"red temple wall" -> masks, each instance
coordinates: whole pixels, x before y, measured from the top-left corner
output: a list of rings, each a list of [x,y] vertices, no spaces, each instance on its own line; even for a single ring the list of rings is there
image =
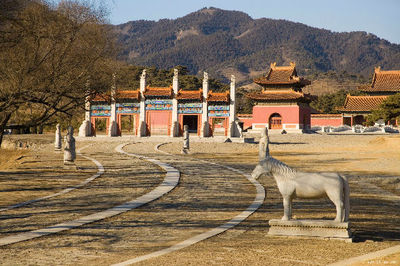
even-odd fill
[[[292,105],[294,106],[254,106],[253,109],[253,118],[252,123],[268,123],[269,118],[272,114],[277,113],[282,117],[282,123],[285,124],[287,123],[292,124],[299,124],[300,122],[299,116],[300,112],[300,107],[296,105]]]
[[[245,130],[252,126],[253,121],[253,117],[244,117],[238,116],[239,119],[242,123],[243,121],[243,129]]]
[[[306,107],[299,107],[299,124],[303,125],[303,129],[304,128],[310,127],[311,123],[311,117],[310,119],[311,113],[311,112],[310,108]]]

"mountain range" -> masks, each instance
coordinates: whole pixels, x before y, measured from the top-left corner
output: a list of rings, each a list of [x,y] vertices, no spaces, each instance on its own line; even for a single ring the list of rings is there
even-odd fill
[[[400,69],[400,45],[391,43],[372,34],[364,32],[334,32],[284,20],[280,20],[264,18],[254,19],[245,13],[237,11],[230,11],[213,8],[204,8],[180,18],[174,19],[162,19],[158,21],[132,21],[114,26],[120,49],[119,59],[135,65],[154,66],[161,68],[169,68],[179,65],[186,66],[191,74],[200,74],[203,70],[219,78],[228,79],[231,74],[235,74],[237,79],[241,84],[250,83],[252,78],[259,76],[267,71],[271,62],[275,62],[279,65],[287,65],[291,62],[295,62],[299,74],[309,76],[325,72],[347,73],[366,76],[370,76],[375,66],[380,66],[384,69]]]

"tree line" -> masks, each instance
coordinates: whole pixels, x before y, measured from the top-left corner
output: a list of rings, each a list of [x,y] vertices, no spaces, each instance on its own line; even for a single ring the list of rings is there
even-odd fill
[[[111,31],[105,27],[105,12],[81,1],[61,1],[57,4],[41,0],[1,0],[0,5],[0,146],[3,138],[4,130],[10,121],[28,126],[42,125],[64,117],[71,117],[76,108],[83,105],[83,101],[87,95],[104,90],[115,64],[115,39]]]

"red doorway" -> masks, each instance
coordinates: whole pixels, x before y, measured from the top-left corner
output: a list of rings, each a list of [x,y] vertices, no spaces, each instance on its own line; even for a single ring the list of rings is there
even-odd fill
[[[91,120],[92,132],[92,136],[96,136],[98,134],[103,134],[108,135],[109,125],[110,118],[108,117],[93,117],[92,115]]]
[[[148,131],[151,135],[170,135],[172,112],[170,111],[156,111],[150,110],[152,111],[147,111],[146,116]]]
[[[197,133],[198,136],[200,136],[201,128],[202,124],[201,119],[201,115],[199,114],[180,114],[179,117],[179,127],[180,133],[178,134],[182,135],[183,133],[183,129],[184,125],[188,125],[189,127],[189,132],[192,133]]]
[[[227,136],[228,134],[228,118],[226,117],[210,117],[209,120],[210,127],[212,136],[222,135]]]
[[[269,119],[269,128],[272,129],[282,129],[282,118],[280,114],[276,113],[275,113],[271,115]]]

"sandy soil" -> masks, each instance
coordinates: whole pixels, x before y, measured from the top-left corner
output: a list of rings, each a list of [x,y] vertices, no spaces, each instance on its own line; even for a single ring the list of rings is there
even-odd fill
[[[266,176],[259,179],[268,192],[265,202],[257,212],[237,227],[227,232],[177,252],[143,262],[142,265],[206,265],[210,264],[225,265],[272,265],[325,264],[400,244],[400,201],[389,196],[399,195],[400,159],[400,138],[396,136],[364,135],[360,136],[326,135],[272,135],[270,148],[273,156],[302,171],[336,171],[345,174],[350,179],[351,193],[351,220],[356,242],[352,243],[310,239],[295,239],[267,236],[269,219],[282,217],[281,198],[274,181]],[[257,144],[223,143],[191,143],[191,154],[184,156],[180,155],[181,144],[180,140],[160,146],[162,150],[175,154],[170,156],[157,153],[153,150],[155,143],[134,139],[136,143],[126,146],[125,151],[141,154],[167,162],[181,171],[182,175],[179,186],[166,196],[136,210],[60,234],[24,242],[0,248],[1,264],[8,265],[42,264],[47,265],[62,264],[87,265],[116,263],[161,249],[222,224],[246,208],[254,199],[255,189],[243,176],[223,168],[212,166],[195,159],[208,160],[250,172],[257,163]],[[105,137],[78,143],[78,146],[90,145],[83,153],[97,159],[105,166],[106,174],[81,189],[48,201],[1,213],[0,226],[0,236],[41,227],[60,221],[68,220],[115,205],[143,194],[158,185],[164,173],[153,164],[116,153],[113,149],[124,140],[116,138],[108,142]],[[58,157],[50,160],[45,150],[33,152],[26,160],[30,163],[12,165],[5,171],[0,172],[0,192],[1,206],[42,194],[33,194],[29,191],[10,190],[7,186],[20,182],[14,187],[34,187],[47,193],[52,193],[71,183],[79,182],[97,170],[91,161],[78,159],[84,170],[76,171],[62,169]],[[332,219],[334,215],[334,207],[328,200],[316,201],[295,200],[294,214],[297,218]],[[390,261],[400,260],[397,254],[384,259]],[[17,179],[22,173],[26,173],[27,178]],[[19,195],[18,200],[7,200],[15,195]],[[52,169],[58,173],[49,178]],[[8,176],[14,176],[11,183]]]

